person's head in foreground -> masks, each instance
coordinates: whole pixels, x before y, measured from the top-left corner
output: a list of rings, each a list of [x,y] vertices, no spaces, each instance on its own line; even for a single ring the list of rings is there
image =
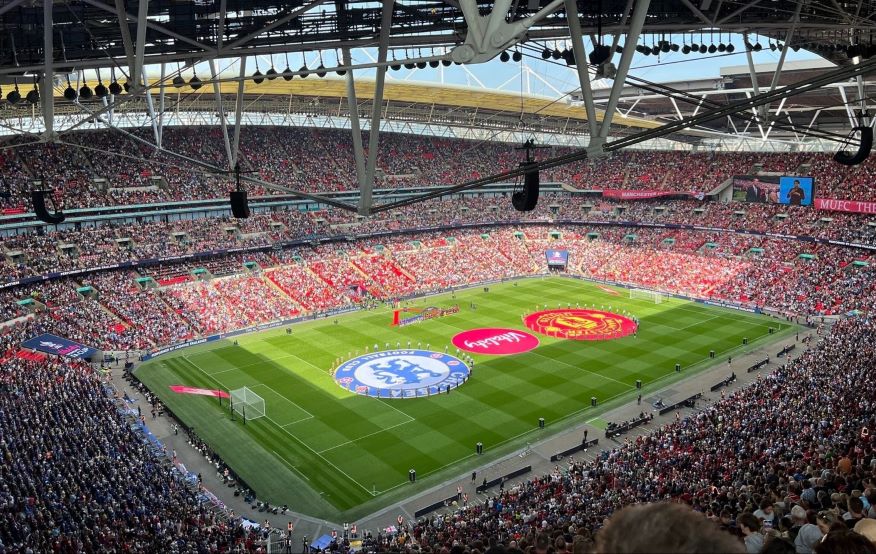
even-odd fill
[[[628,507],[614,514],[605,527],[597,533],[594,553],[602,554],[744,554],[746,551],[742,543],[735,537],[721,529],[702,515],[682,504],[668,503],[654,503]]]

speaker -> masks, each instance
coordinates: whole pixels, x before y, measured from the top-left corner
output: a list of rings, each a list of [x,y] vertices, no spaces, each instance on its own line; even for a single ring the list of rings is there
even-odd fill
[[[34,212],[38,219],[46,223],[56,225],[64,221],[66,216],[59,210],[56,210],[55,213],[49,213],[46,206],[46,201],[45,194],[49,191],[43,190],[31,190],[31,196],[32,204]]]
[[[520,167],[525,169],[523,190],[512,194],[512,204],[515,209],[519,211],[532,211],[536,206],[538,199],[539,193],[540,175],[535,162],[521,162]]]
[[[846,150],[840,150],[834,156],[834,160],[841,164],[849,166],[858,165],[869,157],[873,143],[873,129],[868,126],[859,126],[853,128],[849,136],[850,138],[856,133],[860,132],[860,144],[857,152],[853,154]]]
[[[233,216],[239,219],[248,218],[250,215],[250,210],[248,204],[247,191],[243,190],[235,190],[230,192],[230,200]]]

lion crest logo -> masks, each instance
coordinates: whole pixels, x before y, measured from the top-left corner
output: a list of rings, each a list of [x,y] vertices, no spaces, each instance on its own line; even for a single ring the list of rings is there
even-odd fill
[[[442,377],[441,373],[435,372],[423,367],[404,358],[392,358],[371,366],[372,376],[387,386],[417,384],[430,379],[434,379]]]

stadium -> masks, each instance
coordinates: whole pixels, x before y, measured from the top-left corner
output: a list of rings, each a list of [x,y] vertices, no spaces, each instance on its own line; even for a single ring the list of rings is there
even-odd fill
[[[357,2],[0,0],[0,294],[0,552],[348,552],[554,554],[677,552],[876,553],[876,257],[876,164],[872,151],[875,3],[814,0],[599,0]]]

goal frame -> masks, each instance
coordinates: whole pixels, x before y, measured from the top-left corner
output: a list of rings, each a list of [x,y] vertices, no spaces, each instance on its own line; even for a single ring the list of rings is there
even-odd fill
[[[656,304],[661,304],[664,298],[664,294],[657,291],[639,288],[630,288],[629,291],[630,294],[629,299],[641,299],[652,300]]]
[[[234,414],[241,416],[246,421],[251,421],[262,417],[266,417],[266,407],[264,398],[257,394],[247,386],[229,391],[230,401],[230,411]]]

